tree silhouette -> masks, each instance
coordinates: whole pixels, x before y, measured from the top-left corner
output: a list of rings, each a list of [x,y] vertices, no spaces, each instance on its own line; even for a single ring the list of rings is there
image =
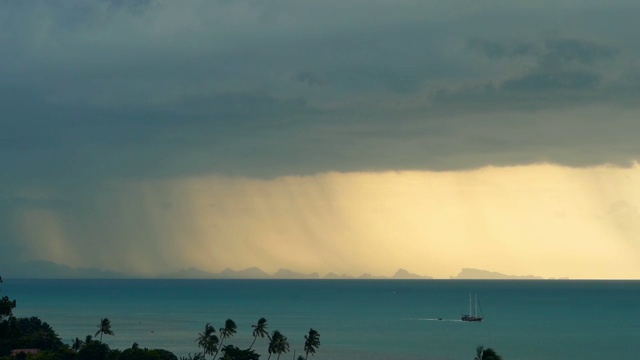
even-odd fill
[[[500,356],[491,348],[486,348],[486,349],[482,346],[478,346],[476,349],[477,354],[475,358],[475,360],[502,360],[501,356]]]
[[[93,341],[84,345],[77,354],[76,359],[79,360],[107,360],[110,352],[109,346],[99,341]]]
[[[265,336],[269,336],[267,330],[267,320],[264,318],[260,318],[257,323],[258,324],[252,325],[253,331],[254,340],[249,348],[249,350],[251,349],[258,337],[264,338]]]
[[[237,327],[236,323],[231,319],[227,319],[225,322],[225,326],[222,328],[220,328],[220,345],[215,354],[213,358],[215,360],[218,354],[218,352],[222,346],[223,343],[225,338],[228,338],[234,335],[237,331],[236,332]]]
[[[305,341],[304,348],[306,355],[305,360],[308,358],[309,353],[313,355],[315,354],[316,350],[320,345],[320,335],[317,331],[312,328],[309,331],[308,335],[305,335]]]
[[[76,351],[80,350],[84,344],[84,342],[77,337],[76,336],[75,340],[72,340],[72,344],[71,348]]]
[[[96,336],[100,333],[100,342],[102,342],[102,338],[103,334],[104,334],[112,336],[116,334],[111,330],[111,324],[109,319],[107,318],[102,318],[100,324],[96,327],[98,327],[98,331],[96,332],[94,336]]]
[[[276,329],[271,335],[268,350],[269,356],[268,358],[269,360],[272,354],[278,354],[278,360],[282,353],[285,353],[289,351],[290,345],[287,338],[281,333]]]
[[[227,345],[222,348],[222,353],[224,354],[221,358],[221,360],[259,360],[260,355],[256,353],[253,350],[247,349],[242,350],[232,345]]]
[[[16,306],[16,301],[14,300],[10,300],[8,296],[3,296],[0,300],[0,321],[4,320],[5,317],[9,318],[13,316],[12,311]],[[0,283],[4,282],[3,281],[1,276],[0,279]]]
[[[202,358],[205,359],[206,354],[212,355],[218,352],[218,348],[219,340],[215,333],[215,329],[210,323],[206,323],[204,332],[200,333],[198,337],[195,341],[198,343],[198,347],[203,350],[203,354]]]

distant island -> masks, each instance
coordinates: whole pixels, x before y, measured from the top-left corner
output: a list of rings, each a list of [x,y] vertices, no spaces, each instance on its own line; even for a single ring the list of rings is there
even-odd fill
[[[316,272],[307,274],[287,269],[280,269],[274,273],[270,274],[256,267],[253,267],[238,271],[228,268],[218,273],[212,273],[193,268],[178,271],[170,273],[162,274],[157,278],[197,278],[220,279],[433,279],[433,277],[420,275],[411,273],[404,269],[398,269],[391,277],[385,276],[373,275],[369,273],[365,273],[359,276],[355,276],[330,272],[323,276]]]
[[[44,279],[67,278],[92,278],[97,279],[108,278],[112,279],[123,278],[129,278],[126,274],[120,272],[103,270],[91,267],[87,268],[83,267],[75,268],[66,265],[58,264],[49,261],[37,260],[32,261],[7,263],[0,264],[0,269],[5,279],[10,278],[27,278]]]
[[[251,267],[240,270],[236,270],[228,268],[218,272],[211,272],[192,267],[145,278],[171,279],[325,279],[329,280],[346,279],[377,280],[375,279],[404,280],[434,279],[430,276],[417,274],[401,268],[390,276],[377,275],[366,273],[356,276],[348,274],[339,274],[332,272],[322,275],[316,272],[310,273],[304,273],[282,268],[272,274],[268,273],[257,267]],[[19,263],[3,264],[0,268],[6,278],[30,278],[51,279],[60,278],[115,279],[137,278],[141,276],[134,276],[120,272],[104,270],[89,267],[75,268],[47,261],[38,260]],[[448,279],[472,280],[476,279],[497,280],[509,280],[520,279],[541,280],[545,278],[532,275],[510,275],[486,270],[470,268],[463,268],[456,276],[452,276]]]
[[[470,268],[463,268],[459,274],[454,277],[449,277],[452,279],[465,279],[470,280],[477,279],[510,280],[518,279],[523,280],[541,280],[545,278],[531,275],[517,276],[519,275],[509,275],[485,270]]]

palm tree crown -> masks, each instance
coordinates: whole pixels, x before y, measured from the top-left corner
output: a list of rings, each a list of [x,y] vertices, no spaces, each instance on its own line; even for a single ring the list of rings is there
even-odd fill
[[[201,334],[200,332],[198,337],[195,341],[198,343],[198,347],[203,349],[203,360],[207,354],[212,355],[218,352],[218,348],[219,340],[215,333],[215,328],[209,323],[205,324],[205,329]]]
[[[267,320],[264,318],[260,318],[257,323],[258,324],[252,325],[254,339],[249,349],[251,349],[258,337],[265,338],[263,337],[268,336],[267,327]]]
[[[316,350],[320,345],[320,335],[317,331],[312,328],[309,331],[308,335],[305,335],[305,341],[304,348],[306,355],[305,359],[308,358],[309,352],[313,356],[316,351]]]
[[[229,337],[233,336],[237,331],[236,332],[237,327],[236,323],[231,319],[227,319],[225,322],[225,326],[222,328],[220,328],[220,332],[222,340]]]
[[[275,330],[270,337],[270,341],[268,349],[269,355],[269,359],[272,354],[278,354],[278,360],[282,353],[288,352],[290,347],[288,340],[284,335],[277,330]]]
[[[225,326],[222,328],[220,328],[220,333],[221,337],[220,342],[220,346],[215,353],[214,357],[212,358],[214,359],[216,358],[224,340],[226,338],[233,336],[237,331],[236,332],[237,327],[236,323],[231,319],[227,319],[225,322]]]
[[[98,336],[99,333],[100,335],[100,340],[102,343],[102,338],[103,334],[104,334],[112,336],[116,334],[111,330],[111,324],[109,319],[107,318],[102,318],[100,324],[96,327],[98,327],[98,331],[96,332],[94,336]]]

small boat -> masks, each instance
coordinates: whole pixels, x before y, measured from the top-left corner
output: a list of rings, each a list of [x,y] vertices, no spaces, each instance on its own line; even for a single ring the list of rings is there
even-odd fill
[[[477,298],[477,294],[475,294],[475,301],[476,302],[472,301],[472,297],[470,293],[469,300],[469,314],[465,315],[464,314],[461,318],[462,321],[471,322],[481,322],[483,319],[482,309],[480,307],[480,316],[478,312],[479,306]]]

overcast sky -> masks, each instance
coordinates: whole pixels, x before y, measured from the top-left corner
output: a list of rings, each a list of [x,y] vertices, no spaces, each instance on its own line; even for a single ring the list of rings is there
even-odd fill
[[[506,273],[605,278],[640,278],[639,182],[640,135],[640,44],[637,40],[638,1],[344,1],[255,0],[134,1],[0,1],[0,261],[45,260],[72,266],[92,266],[146,276],[191,266],[213,271],[257,265],[271,272],[281,267],[307,272],[392,273],[399,267],[438,278],[456,274],[460,268],[475,266]],[[539,261],[525,261],[532,252],[540,256]]]

